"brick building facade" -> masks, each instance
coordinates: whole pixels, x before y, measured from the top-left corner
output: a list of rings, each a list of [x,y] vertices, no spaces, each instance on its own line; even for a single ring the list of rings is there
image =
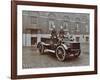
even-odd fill
[[[64,13],[60,12],[50,12],[34,11],[23,11],[22,15],[23,31],[23,46],[30,46],[34,44],[35,44],[40,41],[42,37],[48,37],[50,36],[50,32],[52,29],[52,27],[54,24],[57,31],[58,32],[59,32],[61,25],[64,29],[66,33],[67,31],[72,35],[74,35],[74,39],[77,41],[82,42],[88,42],[89,40],[89,14],[83,13],[66,13],[62,12]]]

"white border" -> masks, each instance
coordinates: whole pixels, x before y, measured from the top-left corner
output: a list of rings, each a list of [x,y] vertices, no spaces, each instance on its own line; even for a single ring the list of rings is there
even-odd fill
[[[47,7],[43,6],[45,7],[41,6],[43,7],[39,6],[30,6],[22,5],[18,5],[17,8],[17,75],[21,75],[36,74],[41,74],[52,73],[56,73],[69,72],[73,72],[88,71],[94,71],[94,43],[93,45],[94,39],[94,10],[92,9],[84,9],[72,8],[68,8],[52,7]],[[62,67],[54,68],[46,68],[30,69],[22,69],[22,10],[35,11],[42,11],[57,12],[66,12],[81,13],[89,13],[90,15],[90,65],[88,66],[84,66],[74,67],[76,66],[72,67],[64,67],[60,68]]]

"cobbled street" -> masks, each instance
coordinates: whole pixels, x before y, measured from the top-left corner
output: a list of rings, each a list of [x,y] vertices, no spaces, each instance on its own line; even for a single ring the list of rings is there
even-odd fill
[[[22,67],[25,68],[41,68],[56,67],[64,67],[79,66],[84,66],[89,65],[89,50],[88,45],[90,44],[81,44],[81,55],[77,58],[75,58],[71,57],[67,59],[63,62],[58,61],[55,55],[55,54],[50,53],[46,53],[42,55],[40,55],[40,54],[37,49],[38,48],[28,47],[23,47],[22,60]]]

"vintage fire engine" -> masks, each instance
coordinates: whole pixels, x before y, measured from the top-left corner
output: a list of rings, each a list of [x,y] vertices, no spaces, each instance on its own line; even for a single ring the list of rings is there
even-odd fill
[[[73,38],[72,39],[72,35],[71,37],[64,37],[63,39],[55,38],[54,38],[52,42],[51,38],[46,38],[42,41],[37,44],[37,48],[39,49],[40,54],[46,53],[47,52],[54,53],[59,61],[63,61],[68,57],[70,56],[77,57],[80,55],[81,51],[80,47],[80,43],[79,42],[75,42]]]

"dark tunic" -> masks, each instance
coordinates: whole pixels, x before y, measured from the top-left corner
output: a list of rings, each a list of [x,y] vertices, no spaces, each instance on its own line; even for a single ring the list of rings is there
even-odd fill
[[[59,37],[63,38],[65,33],[63,29],[62,28],[59,32]]]

